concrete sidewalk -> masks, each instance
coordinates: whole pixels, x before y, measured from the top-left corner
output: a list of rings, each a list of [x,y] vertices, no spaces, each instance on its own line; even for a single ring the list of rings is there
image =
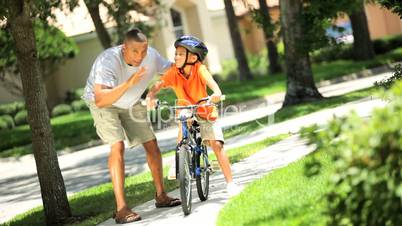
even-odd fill
[[[0,177],[0,223],[5,222],[17,214],[24,212],[32,208],[42,204],[36,170],[35,162],[32,156],[27,156],[16,160],[12,159],[0,159],[0,170],[2,174]],[[84,150],[59,156],[59,161],[66,187],[68,195],[99,184],[109,182],[109,175],[107,167],[107,159],[109,152],[109,148],[106,144]],[[308,125],[319,120],[323,123],[337,113],[344,114],[351,109],[371,109],[376,106],[381,106],[385,103],[377,100],[368,100],[361,102],[351,103],[345,106],[333,109],[326,110],[281,123],[275,124],[261,129],[252,134],[235,137],[226,141],[226,149],[258,141],[267,137],[288,132],[297,132],[300,127]],[[220,122],[223,127],[230,127],[245,122],[254,120],[268,115],[280,108],[283,96],[276,95],[270,99],[266,105],[257,106],[258,108],[252,110],[235,113],[226,117],[221,119]],[[391,75],[391,73],[384,73],[379,75],[320,88],[320,92],[325,96],[339,95],[347,92],[372,86],[373,82],[384,78]],[[128,175],[133,175],[148,170],[145,155],[141,146],[133,149],[127,150],[126,159],[126,171]],[[163,152],[174,148],[177,134],[177,129],[172,129],[163,131],[157,133],[158,142]],[[173,158],[168,158],[163,161],[169,161]]]
[[[208,200],[201,202],[198,197],[195,185],[193,182],[192,201],[192,212],[187,216],[184,215],[180,206],[172,208],[165,208],[159,209],[155,208],[153,200],[145,203],[132,209],[142,216],[142,220],[137,222],[130,223],[124,225],[153,226],[186,226],[191,225],[210,226],[214,226],[220,210],[228,201],[230,198],[225,189],[226,187],[222,173],[214,173],[210,179],[210,194]],[[293,136],[275,144],[237,163],[232,165],[234,179],[243,187],[252,182],[262,177],[266,174],[277,168],[285,166],[290,163],[313,151],[312,146],[307,146],[305,141],[296,136]],[[107,226],[116,225],[112,218],[98,225]],[[180,197],[179,190],[176,190],[168,194],[176,197]]]

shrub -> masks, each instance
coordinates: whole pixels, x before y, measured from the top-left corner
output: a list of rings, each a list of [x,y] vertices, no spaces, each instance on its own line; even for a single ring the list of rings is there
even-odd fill
[[[57,105],[53,108],[51,113],[52,117],[54,117],[68,114],[72,113],[72,107],[66,104],[61,104]]]
[[[338,44],[327,47],[321,49],[312,53],[311,55],[312,61],[317,63],[321,62],[325,62],[337,60],[342,59],[348,60],[349,59],[353,59],[353,46],[350,44]],[[375,54],[383,54],[389,52],[402,46],[402,35],[396,36],[391,36],[375,40],[372,41]]]
[[[23,111],[19,111],[14,117],[14,121],[16,126],[28,124],[27,113],[27,111],[25,110],[21,110]]]
[[[0,121],[1,121],[5,122],[8,129],[10,129],[14,127],[15,126],[14,121],[12,117],[13,116],[7,115],[3,115],[1,116],[0,117]]]
[[[75,90],[70,90],[66,92],[66,97],[65,101],[68,103],[70,103],[76,100],[81,100],[81,96],[82,96],[84,92],[84,88],[80,88]]]
[[[24,102],[17,101],[15,102],[14,102],[6,104],[1,104],[0,107],[0,115],[6,115],[15,116],[17,112],[18,112],[25,109],[25,105]]]
[[[26,107],[24,102],[18,101],[16,102],[14,102],[14,104],[16,107],[17,113],[19,111],[26,110]]]
[[[374,111],[371,119],[362,119],[354,113],[345,118],[335,119],[328,124],[325,129],[315,133],[317,126],[304,131],[303,136],[307,137],[317,145],[318,150],[327,151],[332,158],[335,169],[329,184],[330,191],[327,195],[327,206],[324,212],[329,215],[329,225],[399,225],[402,220],[402,144],[402,82],[397,82],[387,94],[392,101],[385,108]],[[316,164],[315,168],[319,168],[320,164]],[[311,169],[313,165],[305,166]]]
[[[401,80],[402,78],[402,64],[399,64],[395,66],[395,73],[390,77],[383,80],[379,82],[375,82],[376,87],[377,86],[380,86],[386,89],[388,89],[396,82],[394,81]]]
[[[390,51],[391,49],[390,44],[389,46],[388,41],[379,39],[372,41],[374,52],[377,54],[383,54]]]
[[[9,129],[8,128],[8,126],[6,121],[3,121],[0,117],[0,131],[3,130]]]
[[[72,102],[71,105],[74,112],[81,111],[87,111],[88,109],[86,102],[83,100],[76,100]]]
[[[336,60],[341,59],[352,59],[353,57],[353,50],[352,45],[348,44],[338,44],[332,46],[326,47],[312,53],[311,56],[313,62],[327,62]]]

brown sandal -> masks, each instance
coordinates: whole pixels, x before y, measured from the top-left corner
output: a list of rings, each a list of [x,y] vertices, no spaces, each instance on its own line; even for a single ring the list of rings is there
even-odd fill
[[[168,196],[167,195],[164,191],[161,195],[157,196],[157,194],[155,194],[155,198],[156,202],[155,204],[156,208],[171,207],[177,206],[181,204],[181,203],[180,199],[176,198],[172,198]]]
[[[113,214],[113,218],[114,218],[116,223],[118,224],[122,224],[129,223],[141,220],[141,219],[140,215],[132,211],[128,208],[124,208],[114,213]]]

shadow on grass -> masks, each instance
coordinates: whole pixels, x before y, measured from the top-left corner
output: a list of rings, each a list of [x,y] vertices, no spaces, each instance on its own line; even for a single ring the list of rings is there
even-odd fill
[[[367,97],[373,94],[377,89],[375,86],[370,88],[364,89],[343,95],[325,98],[317,101],[290,106],[282,108],[276,112],[274,114],[275,123],[279,123],[287,120],[302,116],[325,109],[337,107],[343,104]],[[254,121],[241,124],[231,128],[225,131],[225,138],[233,137],[237,135],[250,133],[263,127],[261,125],[268,125],[269,121],[271,117],[265,117],[258,119]]]
[[[96,225],[112,217],[112,215],[115,210],[115,202],[114,195],[111,183],[109,183],[97,187],[88,189],[75,195],[69,199],[70,207],[74,217],[68,221],[76,221],[64,224],[66,225]],[[126,193],[126,198],[128,206],[133,207],[153,199],[154,197],[154,183],[148,178],[145,179],[146,181],[138,183],[137,180],[139,180],[143,177],[150,177],[149,173],[141,175],[139,179],[134,176],[134,177],[127,178],[125,191]],[[44,212],[42,207],[38,207],[24,214],[18,216],[12,221],[5,223],[4,226],[41,226],[45,225]],[[177,188],[177,183],[174,181],[165,180],[164,180],[166,192]]]

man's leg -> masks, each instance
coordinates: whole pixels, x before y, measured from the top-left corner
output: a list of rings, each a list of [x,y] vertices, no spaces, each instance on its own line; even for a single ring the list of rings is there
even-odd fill
[[[108,162],[109,170],[113,186],[115,196],[117,211],[118,211],[128,206],[127,205],[125,198],[124,189],[125,173],[124,152],[124,142],[122,141],[118,141],[120,142],[117,142],[111,146],[111,151],[109,155],[109,160]]]
[[[155,201],[156,200],[155,206],[158,208],[163,207],[173,207],[181,204],[181,202],[178,198],[174,198],[170,197],[164,192],[163,179],[162,159],[159,147],[158,147],[156,139],[155,139],[142,143],[146,151],[147,159],[148,163],[153,179],[156,191]]]
[[[146,151],[146,155],[149,168],[150,168],[154,183],[157,195],[161,195],[164,191],[163,182],[163,175],[162,162],[161,153],[156,140],[154,139],[155,140],[148,141],[144,143],[143,142],[143,146]]]

